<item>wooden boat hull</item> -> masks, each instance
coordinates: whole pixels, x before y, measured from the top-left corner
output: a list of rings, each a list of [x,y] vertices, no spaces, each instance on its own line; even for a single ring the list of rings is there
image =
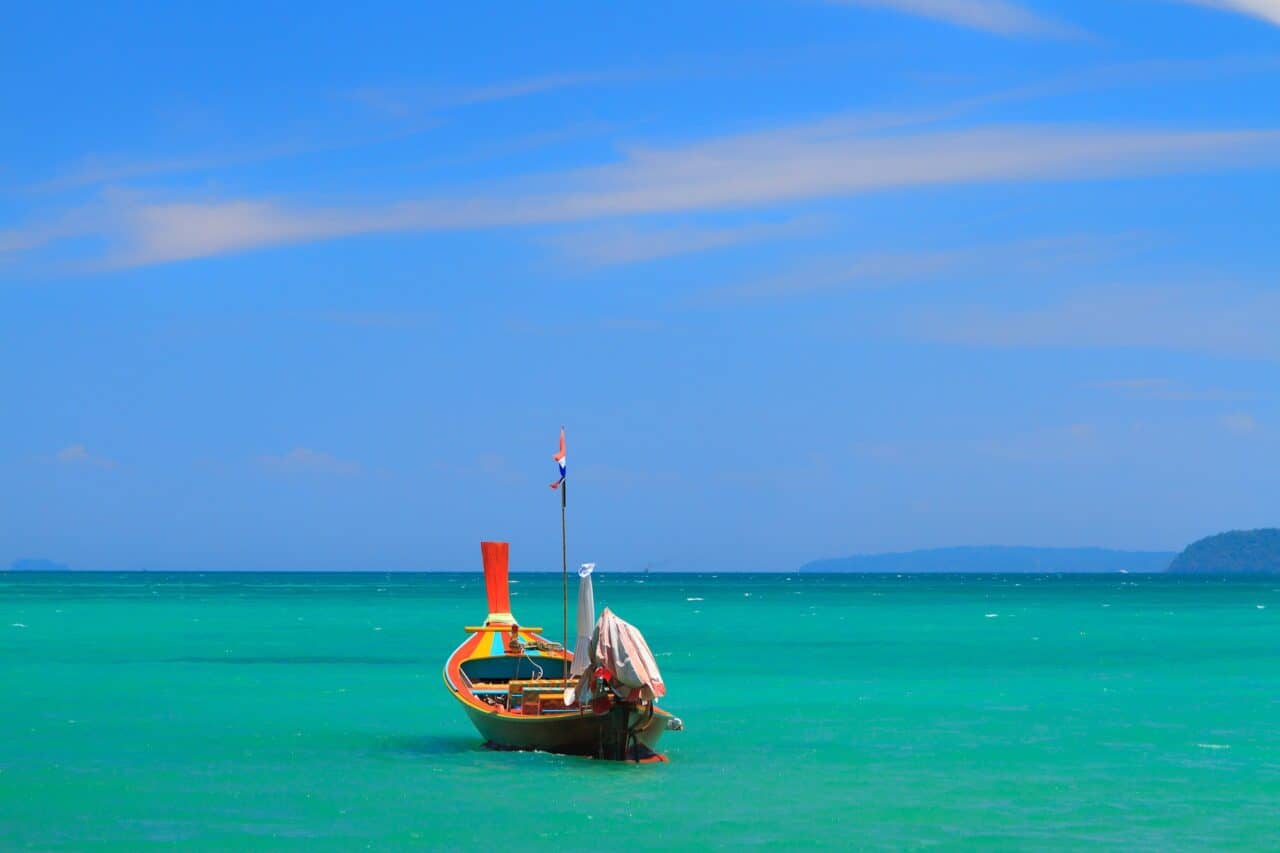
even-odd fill
[[[611,755],[618,758],[625,751],[629,758],[646,758],[656,754],[658,741],[674,717],[661,708],[622,706],[600,712],[587,708],[528,713],[511,706],[503,685],[513,679],[557,677],[569,666],[572,656],[557,647],[550,649],[544,637],[526,629],[518,629],[525,653],[520,655],[503,654],[510,633],[478,629],[451,654],[443,672],[445,686],[466,712],[469,719],[488,744],[502,749],[543,751],[582,756]],[[618,713],[627,713],[625,728],[632,732],[622,748]],[[561,690],[556,681],[543,682],[557,699]],[[470,675],[482,680],[480,685],[473,684]],[[483,681],[494,678],[501,679],[496,682]],[[503,698],[495,703],[495,695]]]
[[[463,706],[472,723],[488,744],[500,748],[518,750],[534,750],[573,755],[596,756],[610,720],[608,713],[598,714],[587,710],[526,718],[480,709],[463,701]],[[644,709],[631,710],[627,725],[634,730],[634,742],[642,747],[641,753],[657,753],[657,746],[671,716],[667,711],[655,708],[652,716]]]

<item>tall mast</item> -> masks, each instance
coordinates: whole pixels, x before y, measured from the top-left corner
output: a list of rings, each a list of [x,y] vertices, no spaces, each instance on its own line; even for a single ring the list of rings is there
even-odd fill
[[[566,687],[568,678],[567,643],[567,545],[566,522],[567,486],[567,481],[562,483],[560,488],[561,496],[562,544],[562,650],[566,656],[563,662],[562,678]]]

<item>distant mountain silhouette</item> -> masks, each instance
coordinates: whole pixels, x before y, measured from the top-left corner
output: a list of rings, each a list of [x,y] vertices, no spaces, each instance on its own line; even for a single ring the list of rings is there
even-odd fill
[[[21,572],[62,571],[71,571],[69,566],[46,559],[40,558],[21,558],[13,562],[10,567],[10,571]]]
[[[813,561],[803,565],[799,571],[813,573],[1099,573],[1119,571],[1153,573],[1166,571],[1175,555],[1173,552],[1123,551],[1098,548],[1059,548],[984,546],[967,546],[853,556]]]
[[[1180,573],[1230,574],[1263,574],[1280,573],[1280,529],[1267,528],[1244,531],[1240,530],[1226,532],[1204,538],[1192,543],[1175,558],[1169,567],[1169,572]]]

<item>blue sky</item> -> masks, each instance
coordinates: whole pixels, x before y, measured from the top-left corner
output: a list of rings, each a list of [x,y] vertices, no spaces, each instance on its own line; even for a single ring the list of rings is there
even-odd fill
[[[1208,532],[1280,521],[1280,291],[1280,4],[1277,0],[1046,2],[1003,0],[748,1],[719,4],[240,4],[195,11],[166,4],[30,4],[9,12],[0,48],[0,276],[0,562],[38,555],[93,569],[472,569],[481,537],[511,539],[515,569],[556,568],[560,549],[552,454],[560,424],[570,430],[570,557],[614,569],[790,569],[809,558],[930,546],[997,543],[1175,549]]]

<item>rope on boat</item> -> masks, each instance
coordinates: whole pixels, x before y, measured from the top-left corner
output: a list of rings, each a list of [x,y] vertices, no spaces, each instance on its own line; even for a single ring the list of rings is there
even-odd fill
[[[526,651],[522,653],[522,657],[530,662],[531,666],[531,672],[536,669],[536,675],[533,677],[537,680],[541,680],[544,674],[544,670]]]

